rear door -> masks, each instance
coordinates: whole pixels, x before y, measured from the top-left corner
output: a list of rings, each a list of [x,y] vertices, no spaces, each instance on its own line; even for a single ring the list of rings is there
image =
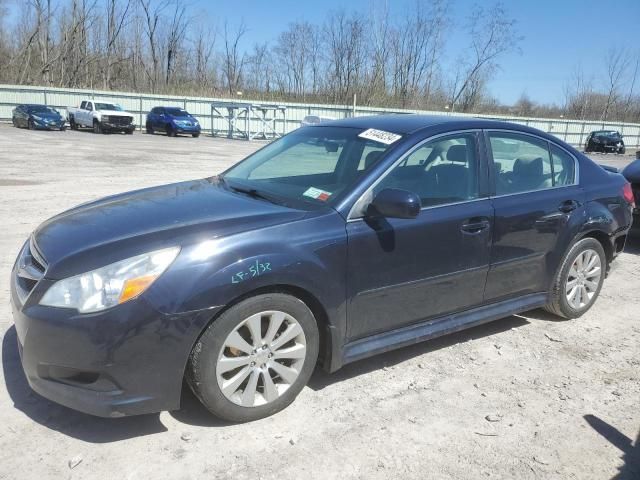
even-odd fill
[[[485,282],[489,264],[493,214],[491,200],[484,194],[481,180],[486,172],[480,131],[466,131],[434,138],[420,145],[399,162],[363,198],[372,197],[384,188],[394,188],[412,191],[421,197],[423,208],[416,219],[379,218],[373,219],[356,215],[347,222],[348,248],[348,293],[349,336],[352,340],[476,306],[482,303]]]
[[[486,132],[489,154],[493,164],[492,175],[494,190],[492,201],[495,211],[495,222],[490,266],[485,292],[485,301],[490,302],[528,294],[547,291],[560,261],[576,232],[570,226],[583,213],[584,195],[577,182],[577,161],[571,154],[559,146],[533,135],[502,130]]]

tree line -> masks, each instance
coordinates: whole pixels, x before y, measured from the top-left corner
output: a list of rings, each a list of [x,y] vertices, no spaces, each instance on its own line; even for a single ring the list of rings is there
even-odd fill
[[[233,24],[226,21],[208,22],[198,7],[180,0],[25,0],[17,3],[17,11],[8,22],[8,0],[0,0],[0,82],[4,83],[189,95],[242,97],[271,101],[279,100],[349,104],[355,99],[359,105],[535,116],[565,116],[569,118],[640,121],[640,100],[636,84],[640,55],[619,49],[609,53],[605,79],[587,77],[578,67],[566,84],[564,105],[541,105],[524,95],[512,106],[503,105],[488,93],[488,83],[500,73],[500,61],[508,54],[518,52],[521,39],[516,22],[502,3],[478,5],[468,10],[466,19],[455,20],[451,0],[417,0],[406,5],[401,16],[392,16],[382,4],[365,11],[332,10],[319,22],[298,21],[287,24],[275,38],[246,47],[249,28],[244,22]],[[466,39],[466,45],[455,58],[444,58],[450,39],[457,35]]]

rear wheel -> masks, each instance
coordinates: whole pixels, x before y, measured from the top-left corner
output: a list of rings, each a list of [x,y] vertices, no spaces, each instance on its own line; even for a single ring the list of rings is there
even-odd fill
[[[71,116],[69,120],[69,122],[71,130],[76,130],[78,129],[78,125],[77,125],[73,116]]]
[[[226,311],[207,328],[194,347],[190,358],[187,379],[194,393],[214,415],[227,420],[241,422],[256,420],[273,414],[287,407],[295,398],[306,384],[314,370],[318,354],[319,335],[315,319],[311,311],[300,299],[284,294],[265,294],[247,299]]]
[[[593,238],[584,238],[573,245],[565,257],[561,267],[556,276],[550,295],[550,302],[544,309],[559,316],[570,319],[579,317],[591,308],[600,293],[605,276],[607,262],[604,250],[600,242]]]
[[[12,116],[12,125],[17,128],[18,126],[16,120],[16,118]]]

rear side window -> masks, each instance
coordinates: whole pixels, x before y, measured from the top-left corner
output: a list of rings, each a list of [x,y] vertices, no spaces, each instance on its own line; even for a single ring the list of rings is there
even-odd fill
[[[571,185],[575,184],[575,159],[563,150],[551,144],[552,163],[553,171],[553,180],[554,186]]]
[[[553,176],[548,144],[546,141],[529,136],[514,133],[492,132],[489,134],[493,160],[493,165],[496,184],[496,195],[502,195],[540,190],[553,187]]]

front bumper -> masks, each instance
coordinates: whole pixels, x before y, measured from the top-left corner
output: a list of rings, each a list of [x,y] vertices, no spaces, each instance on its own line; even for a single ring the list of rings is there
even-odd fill
[[[64,121],[56,122],[42,121],[34,120],[33,123],[36,127],[37,129],[56,130],[61,130],[65,128],[65,123]]]
[[[125,125],[116,123],[106,122],[102,122],[101,125],[102,129],[110,131],[117,131],[121,132],[134,131],[136,127],[135,124],[131,124]]]
[[[201,132],[201,128],[198,124],[198,126],[192,125],[182,125],[174,124],[174,128],[175,128],[177,133],[187,133],[191,134],[195,133],[199,133]]]
[[[34,391],[55,402],[76,410],[103,417],[113,417],[149,413],[179,408],[184,371],[192,347],[200,333],[219,308],[176,314],[161,313],[142,297],[99,313],[81,315],[74,310],[41,306],[36,302],[53,282],[45,278],[38,283],[22,305],[17,293],[14,270],[11,285],[11,301],[22,365],[29,384]]]

